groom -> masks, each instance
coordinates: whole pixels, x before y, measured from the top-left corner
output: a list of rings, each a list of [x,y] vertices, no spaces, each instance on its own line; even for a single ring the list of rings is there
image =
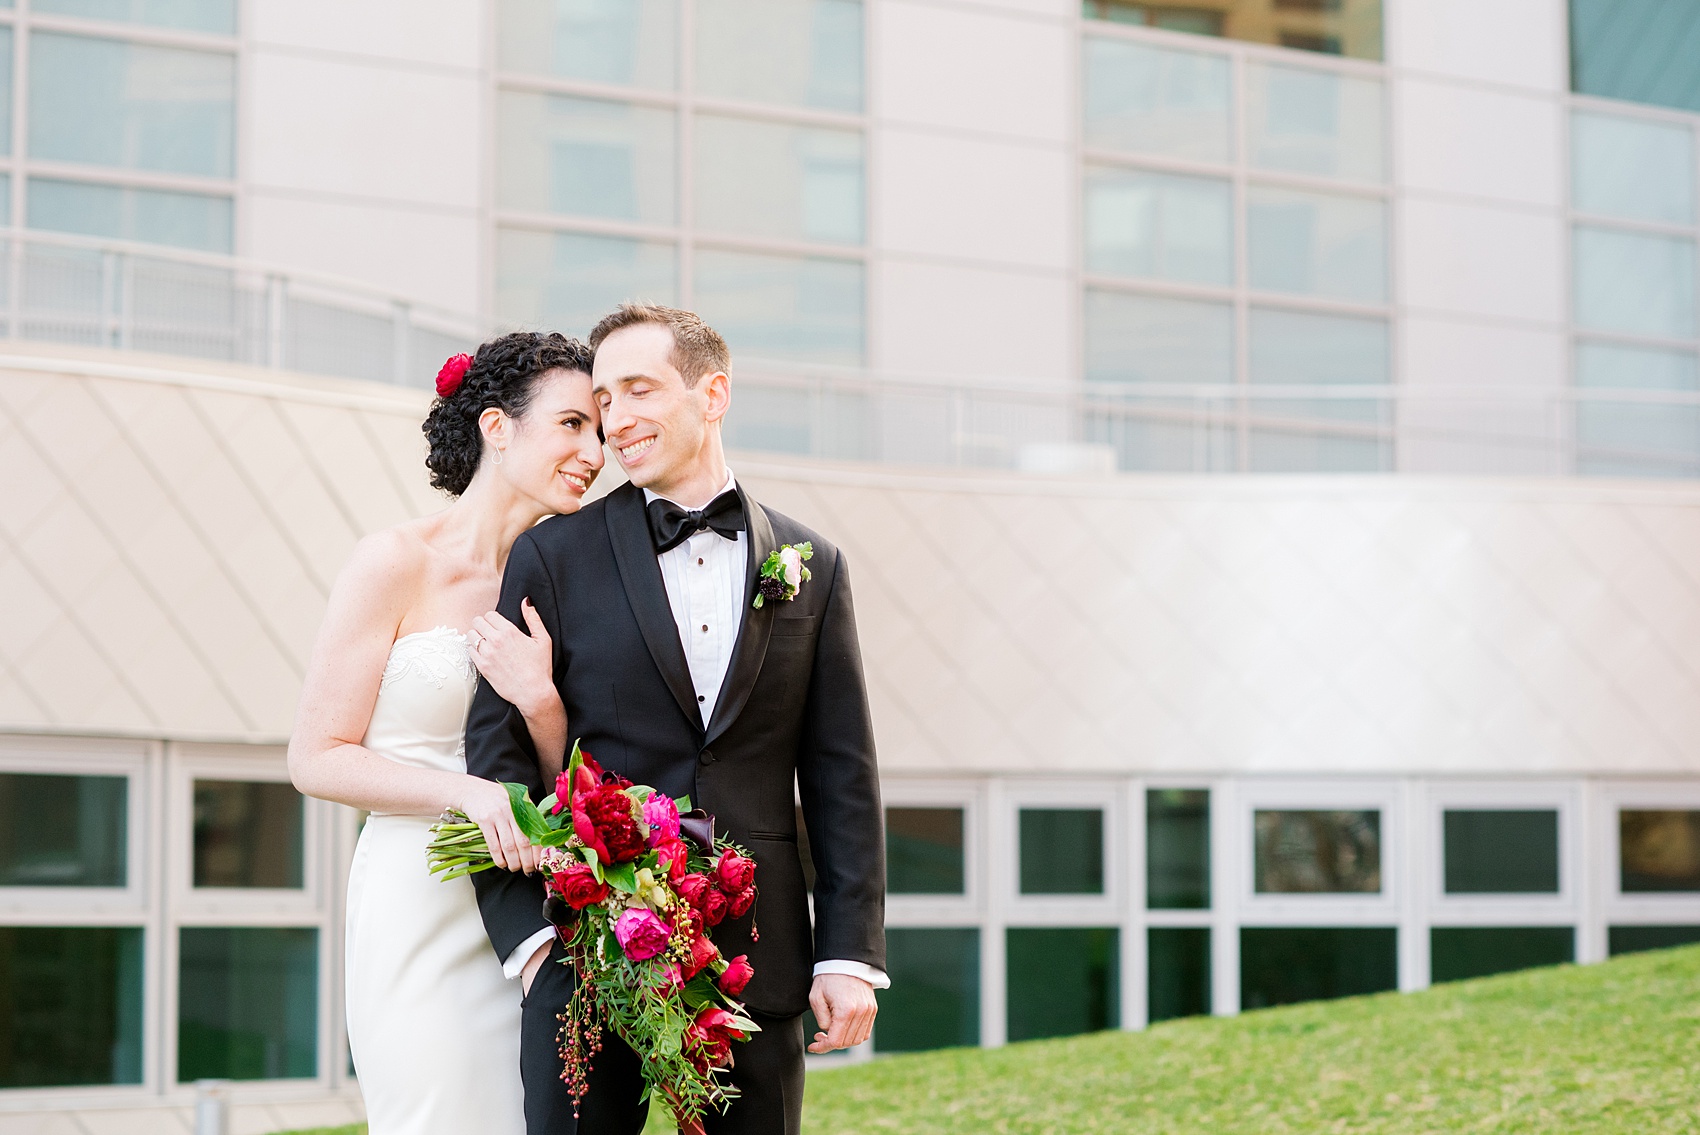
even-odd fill
[[[724,459],[720,426],[730,404],[729,354],[722,337],[691,312],[629,303],[603,319],[590,335],[603,429],[631,482],[575,514],[549,519],[518,538],[506,567],[499,610],[521,627],[520,601],[529,596],[553,640],[555,678],[573,736],[607,769],[704,807],[758,862],[755,916],[721,924],[715,940],[726,957],[747,953],[756,972],[743,997],[762,1031],[735,1047],[732,1080],[742,1093],[725,1114],[704,1117],[709,1133],[795,1133],[800,1130],[804,1049],[823,1053],[867,1040],[877,1008],[873,990],[885,987],[883,832],[873,740],[845,558],[822,537],[757,503],[729,472]],[[560,1072],[557,1017],[571,994],[574,978],[541,911],[543,891],[538,878],[492,870],[473,876],[488,933],[510,976],[525,975],[521,1060],[529,1135],[638,1135],[646,1121],[639,1064],[629,1047],[611,1037],[597,1056],[577,1126]],[[469,719],[466,762],[473,775],[528,785],[535,800],[545,795],[528,731],[520,712],[480,682]],[[759,567],[771,551],[812,542],[811,576],[793,598],[754,605]],[[813,930],[798,850],[794,789],[800,797],[816,874]],[[811,1005],[822,1031],[806,1043],[801,1014]]]

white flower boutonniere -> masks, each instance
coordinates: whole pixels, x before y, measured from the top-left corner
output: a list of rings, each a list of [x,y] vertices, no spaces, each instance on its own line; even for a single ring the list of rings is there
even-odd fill
[[[794,599],[803,583],[812,577],[804,562],[813,556],[812,542],[805,542],[796,546],[786,545],[770,553],[760,568],[757,594],[753,602],[754,607],[761,608],[766,600],[787,601]]]

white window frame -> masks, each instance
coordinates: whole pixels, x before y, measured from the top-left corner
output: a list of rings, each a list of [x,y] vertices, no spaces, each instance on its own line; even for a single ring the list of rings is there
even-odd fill
[[[1604,936],[1612,925],[1700,925],[1700,892],[1624,892],[1621,888],[1621,842],[1618,813],[1624,810],[1679,811],[1700,811],[1700,783],[1694,780],[1602,781],[1594,792],[1594,829],[1605,853],[1595,857],[1592,863],[1596,893],[1600,896],[1601,932]],[[1602,936],[1600,956],[1605,956],[1606,942]]]

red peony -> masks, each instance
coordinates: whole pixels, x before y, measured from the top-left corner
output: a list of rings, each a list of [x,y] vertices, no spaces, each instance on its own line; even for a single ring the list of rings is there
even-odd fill
[[[753,975],[753,968],[749,963],[746,955],[740,955],[728,961],[726,970],[718,977],[717,984],[722,992],[731,997],[737,997],[742,994]]]
[[[604,901],[610,893],[608,885],[597,880],[594,873],[588,865],[574,864],[563,871],[549,875],[548,885],[570,906],[577,911]]]
[[[708,926],[717,926],[724,920],[729,909],[730,905],[726,895],[718,889],[708,887],[705,891],[702,913]]]
[[[690,957],[684,968],[685,977],[688,982],[720,956],[718,948],[704,935],[692,939]]]
[[[714,868],[715,880],[720,889],[729,895],[734,895],[752,884],[755,871],[755,861],[739,855],[729,848],[724,850]]]
[[[456,392],[462,383],[467,372],[473,364],[473,358],[469,355],[463,353],[452,356],[443,364],[436,378],[435,388],[438,395],[443,398],[448,398]]]
[[[615,783],[606,783],[588,791],[576,790],[571,804],[575,831],[586,846],[594,850],[603,863],[620,863],[638,858],[645,851],[645,841],[633,813],[633,799]]]
[[[732,918],[741,918],[750,910],[754,903],[757,895],[756,889],[753,885],[744,888],[729,900],[729,908]]]

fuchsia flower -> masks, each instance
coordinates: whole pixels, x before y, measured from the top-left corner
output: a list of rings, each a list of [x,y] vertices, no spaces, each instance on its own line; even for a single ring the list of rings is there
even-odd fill
[[[473,364],[473,358],[469,355],[462,353],[450,357],[439,370],[435,383],[435,389],[440,398],[450,398],[458,389],[464,380],[465,375]]]
[[[652,848],[658,848],[663,842],[679,840],[680,832],[679,814],[675,802],[665,794],[657,792],[650,795],[643,804],[643,819],[649,828],[648,845]]]
[[[740,955],[729,960],[726,969],[720,976],[717,982],[720,989],[729,996],[734,997],[741,995],[753,976],[753,968],[748,961],[747,955]]]
[[[671,929],[649,909],[633,907],[621,914],[614,924],[615,937],[628,958],[634,961],[644,961],[655,957],[664,951],[671,936]]]

